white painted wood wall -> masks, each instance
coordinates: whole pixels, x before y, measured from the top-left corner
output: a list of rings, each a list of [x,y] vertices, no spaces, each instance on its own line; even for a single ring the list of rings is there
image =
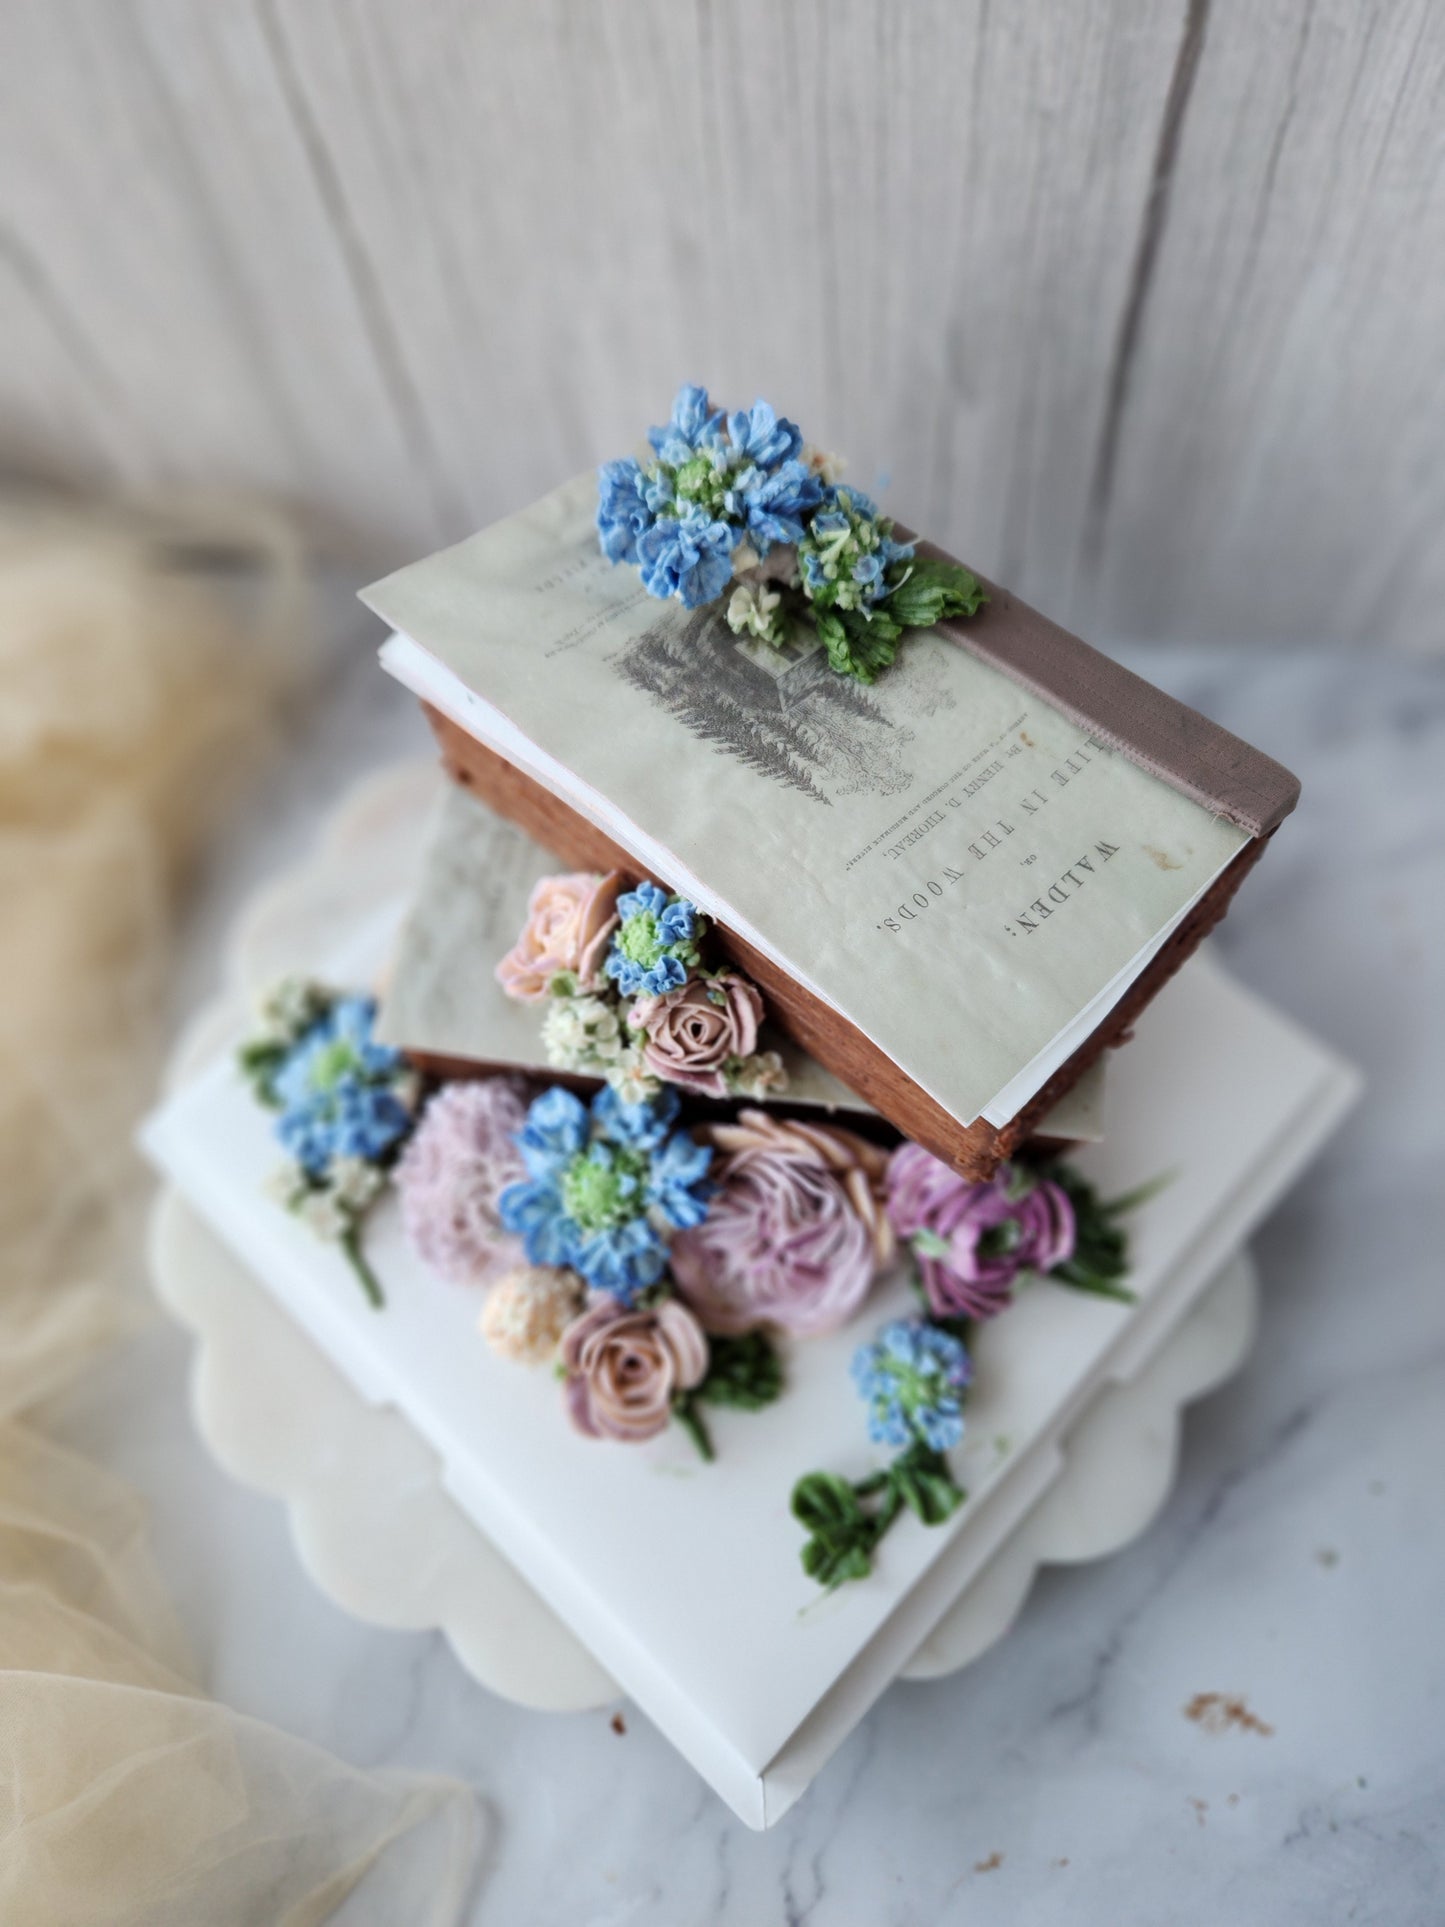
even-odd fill
[[[631,442],[686,377],[737,404],[763,392],[850,460],[864,486],[891,475],[888,505],[1063,619],[1099,633],[1306,642],[1445,642],[1445,9],[1435,0],[500,0],[0,0],[0,454],[6,465],[141,484],[161,479],[252,484],[304,506],[382,563],[468,531]]]

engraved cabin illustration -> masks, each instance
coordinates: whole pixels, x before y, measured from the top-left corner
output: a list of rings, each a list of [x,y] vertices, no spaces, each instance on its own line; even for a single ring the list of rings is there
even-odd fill
[[[907,790],[915,779],[905,751],[914,736],[905,719],[910,710],[953,706],[947,692],[897,670],[891,673],[888,705],[853,681],[831,672],[822,646],[809,630],[780,650],[755,638],[735,636],[716,609],[694,611],[680,626],[670,613],[627,646],[613,662],[621,674],[702,740],[776,782],[829,806],[835,795],[895,795]]]

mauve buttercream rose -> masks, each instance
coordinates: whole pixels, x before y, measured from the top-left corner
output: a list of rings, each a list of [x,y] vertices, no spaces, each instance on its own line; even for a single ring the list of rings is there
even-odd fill
[[[709,1358],[707,1340],[695,1316],[675,1298],[650,1307],[627,1308],[609,1294],[594,1294],[585,1310],[563,1331],[560,1354],[569,1413],[577,1429],[590,1436],[633,1442],[653,1437],[668,1425],[675,1395],[695,1388],[707,1373]]]
[[[709,1126],[697,1133],[719,1153],[710,1171],[718,1185],[703,1224],[675,1235],[669,1253],[676,1285],[708,1330],[734,1335],[767,1323],[799,1336],[814,1336],[838,1328],[855,1314],[878,1273],[891,1259],[895,1241],[881,1201],[888,1153],[852,1133],[832,1127],[777,1120],[758,1110],[743,1110],[736,1123]]]
[[[587,872],[542,877],[531,891],[526,922],[514,946],[496,967],[495,975],[508,995],[520,1001],[539,1002],[547,998],[552,980],[560,973],[571,973],[581,991],[593,988],[601,981],[601,969],[618,922],[616,899],[623,882],[619,872],[600,876]]]
[[[983,1319],[995,1315],[1008,1305],[1016,1278],[1025,1271],[1047,1273],[1073,1256],[1076,1239],[1075,1215],[1067,1194],[1051,1180],[1031,1177],[1026,1168],[1004,1166],[987,1182],[969,1181],[913,1142],[900,1144],[889,1165],[887,1210],[898,1236],[913,1247],[929,1304],[938,1315]]]
[[[641,999],[632,1008],[628,1021],[634,1030],[644,1033],[643,1061],[647,1071],[665,1081],[711,1097],[726,1097],[729,1090],[724,1068],[729,1058],[747,1058],[755,1052],[764,1009],[761,997],[753,984],[735,972],[725,970],[710,978],[699,977],[660,996]]]

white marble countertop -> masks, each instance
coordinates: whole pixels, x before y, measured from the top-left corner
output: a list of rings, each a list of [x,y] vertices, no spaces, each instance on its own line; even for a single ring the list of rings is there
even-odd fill
[[[1445,675],[1406,661],[1215,651],[1141,654],[1146,673],[1287,761],[1304,778],[1305,798],[1222,930],[1221,945],[1238,973],[1357,1060],[1371,1080],[1365,1104],[1256,1241],[1265,1298],[1258,1347],[1242,1375],[1189,1415],[1176,1492],[1152,1530],[1111,1561],[1043,1575],[1013,1635],[960,1676],[890,1690],[783,1824],[758,1836],[737,1821],[637,1714],[532,1715],[495,1700],[468,1678],[439,1637],[375,1631],[348,1618],[313,1589],[295,1559],[280,1506],[237,1489],[206,1457],[186,1418],[187,1340],[161,1320],[69,1394],[57,1414],[64,1436],[132,1479],[151,1501],[157,1547],[213,1689],[232,1703],[355,1760],[449,1771],[475,1785],[486,1815],[488,1847],[473,1920],[503,1927],[947,1927],[975,1923],[1423,1923],[1445,1918],[1445,1507],[1445,1287],[1439,1203],[1445,1159]],[[274,864],[294,854],[354,775],[428,742],[412,704],[373,668],[361,635],[327,697],[295,722],[287,758],[228,840],[192,919],[181,974],[182,1009],[205,997],[228,915]],[[1248,1713],[1223,1725],[1188,1713],[1199,1695],[1237,1696]]]

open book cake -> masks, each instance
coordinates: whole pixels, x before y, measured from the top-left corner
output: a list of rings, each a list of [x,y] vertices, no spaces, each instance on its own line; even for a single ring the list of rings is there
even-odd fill
[[[529,897],[556,863],[539,845],[460,786],[450,785],[440,799],[416,865],[414,889],[385,976],[376,1033],[428,1076],[440,1079],[476,1078],[501,1073],[556,1079],[590,1094],[600,1079],[550,1062],[530,1007],[509,997],[488,962],[503,958],[526,919]],[[833,1117],[856,1128],[877,1120],[873,1108],[789,1040],[764,1033],[761,1042],[778,1046],[784,1072],[778,1091],[760,1090],[753,1099],[775,1111]],[[1100,1139],[1106,1066],[1100,1063],[1082,1077],[1039,1122],[1030,1141],[1052,1148]],[[699,1116],[717,1113],[718,1103],[706,1100],[697,1107]]]
[[[239,1048],[170,1099],[146,1130],[151,1155],[369,1399],[396,1405],[437,1452],[447,1488],[658,1725],[752,1825],[774,1821],[1056,1476],[1071,1426],[1103,1386],[1137,1371],[1328,1132],[1354,1092],[1348,1069],[1194,952],[1297,795],[1288,772],[898,529],[764,404],[726,417],[685,388],[643,462],[628,457],[366,593],[394,629],[382,659],[427,705],[453,776],[407,905],[310,976],[272,986]],[[1117,1043],[1103,1112],[1098,1059]]]
[[[572,866],[657,881],[713,920],[720,953],[759,987],[776,1024],[907,1135],[967,1175],[985,1176],[1012,1153],[1080,1073],[1120,1036],[1216,920],[1298,794],[1288,771],[923,544],[910,544],[763,405],[723,421],[699,390],[683,390],[670,423],[652,433],[655,461],[607,467],[565,485],[521,514],[369,588],[364,598],[395,630],[381,658],[427,704],[452,774]]]

